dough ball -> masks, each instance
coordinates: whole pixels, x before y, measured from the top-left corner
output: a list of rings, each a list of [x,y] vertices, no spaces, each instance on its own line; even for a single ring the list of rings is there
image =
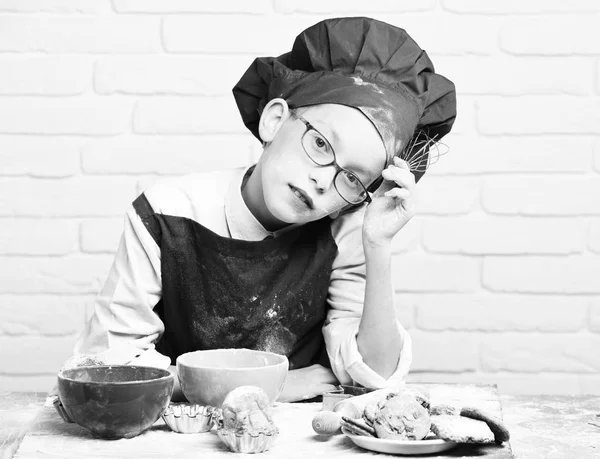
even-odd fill
[[[223,429],[235,432],[238,434],[249,433],[253,435],[260,433],[272,433],[277,430],[269,412],[270,405],[268,396],[261,388],[254,386],[241,386],[228,393],[222,405]]]

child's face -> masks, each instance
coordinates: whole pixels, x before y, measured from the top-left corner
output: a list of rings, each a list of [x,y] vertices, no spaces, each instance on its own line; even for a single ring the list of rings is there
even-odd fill
[[[386,152],[381,138],[372,123],[358,110],[351,107],[335,104],[322,104],[298,110],[298,114],[319,132],[313,131],[303,140],[307,127],[302,120],[286,111],[277,127],[276,132],[264,151],[257,168],[260,172],[263,198],[261,204],[264,208],[257,213],[262,216],[266,226],[279,227],[294,223],[305,223],[317,220],[342,209],[349,203],[341,197],[333,183],[335,176],[339,169],[333,165],[323,166],[316,164],[306,153],[306,147],[315,144],[318,148],[324,143],[319,139],[322,135],[334,150],[336,162],[340,167],[350,171],[367,187],[380,176],[386,164]]]

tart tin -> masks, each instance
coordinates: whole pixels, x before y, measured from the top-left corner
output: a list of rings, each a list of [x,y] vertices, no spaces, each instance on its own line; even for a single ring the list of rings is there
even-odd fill
[[[271,433],[260,433],[253,435],[249,433],[240,434],[220,427],[217,430],[217,434],[222,441],[231,451],[239,453],[259,453],[269,450],[279,433],[278,429],[276,429]]]
[[[213,426],[218,415],[218,410],[211,406],[205,406],[196,404],[184,403],[171,403],[165,409],[161,416],[164,422],[174,431],[180,433],[201,433],[210,431]]]

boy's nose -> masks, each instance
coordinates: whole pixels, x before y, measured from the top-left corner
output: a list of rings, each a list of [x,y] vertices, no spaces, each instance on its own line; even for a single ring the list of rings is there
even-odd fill
[[[312,168],[309,173],[309,177],[311,181],[315,184],[315,188],[321,193],[325,192],[333,185],[333,181],[336,173],[336,168],[332,165],[328,166],[319,166]]]

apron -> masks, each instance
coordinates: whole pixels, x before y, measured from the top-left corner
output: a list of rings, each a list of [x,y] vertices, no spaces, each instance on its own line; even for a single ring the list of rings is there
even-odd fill
[[[338,248],[331,234],[330,220],[326,218],[300,226],[277,238],[270,238],[260,241],[248,241],[222,237],[192,219],[155,213],[145,195],[141,194],[132,205],[161,250],[162,298],[154,309],[164,324],[165,332],[156,344],[156,350],[170,357],[173,366],[177,357],[185,352],[222,348],[244,348],[273,352],[287,356],[292,370],[317,363],[330,368],[322,331],[328,308],[327,297],[332,266]]]

